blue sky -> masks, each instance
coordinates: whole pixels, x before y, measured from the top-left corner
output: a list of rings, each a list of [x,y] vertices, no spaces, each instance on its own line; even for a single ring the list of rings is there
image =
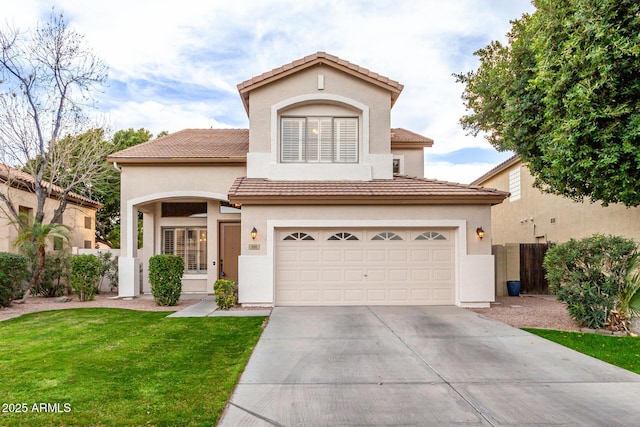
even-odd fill
[[[97,54],[109,65],[109,86],[98,97],[100,110],[114,130],[144,127],[155,134],[164,130],[171,132],[186,128],[247,128],[249,124],[236,87],[242,81],[317,51],[325,51],[398,81],[406,87],[392,110],[392,126],[406,128],[435,140],[434,148],[427,149],[425,174],[431,178],[468,183],[508,157],[510,153],[498,153],[481,137],[466,136],[458,121],[465,112],[460,96],[463,88],[451,74],[477,68],[477,61],[472,53],[493,40],[504,40],[512,20],[534,10],[529,0],[322,0],[202,0],[198,1],[130,0],[91,1],[83,0],[3,0],[3,15],[7,24],[20,28],[34,27],[38,19],[45,20],[53,7],[65,15],[72,28],[84,35]]]

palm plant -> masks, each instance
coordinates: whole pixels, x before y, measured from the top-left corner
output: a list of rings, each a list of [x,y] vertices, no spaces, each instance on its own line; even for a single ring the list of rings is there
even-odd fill
[[[47,244],[56,238],[60,238],[68,243],[69,239],[70,226],[58,223],[43,223],[32,217],[21,213],[18,221],[13,221],[18,228],[18,235],[13,245],[18,248],[32,260],[33,267],[28,287],[24,297],[26,299],[40,279],[45,268]]]

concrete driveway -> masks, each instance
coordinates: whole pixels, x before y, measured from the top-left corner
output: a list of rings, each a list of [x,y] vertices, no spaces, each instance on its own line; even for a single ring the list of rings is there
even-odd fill
[[[238,426],[437,425],[637,425],[639,421],[640,376],[607,364],[464,309],[455,307],[281,307],[273,310],[269,323],[254,351],[219,425]]]

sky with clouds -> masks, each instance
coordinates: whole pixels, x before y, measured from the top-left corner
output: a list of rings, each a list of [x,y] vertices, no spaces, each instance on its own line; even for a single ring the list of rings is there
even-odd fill
[[[156,134],[162,131],[174,132],[186,128],[247,128],[249,123],[236,87],[240,82],[318,51],[324,51],[398,81],[405,87],[392,111],[391,126],[405,128],[436,140],[434,146],[427,150],[425,175],[431,178],[468,183],[511,155],[497,152],[481,137],[467,136],[458,123],[465,112],[461,97],[463,86],[455,82],[451,74],[472,70],[479,64],[472,53],[493,40],[503,40],[510,27],[510,21],[534,10],[529,0],[207,0],[120,0],[98,1],[76,0],[2,0],[3,24],[19,28],[33,28],[38,20],[45,21],[53,8],[64,14],[71,28],[84,35],[88,43],[109,66],[109,84],[103,93],[98,94],[99,107],[114,129],[145,128]]]

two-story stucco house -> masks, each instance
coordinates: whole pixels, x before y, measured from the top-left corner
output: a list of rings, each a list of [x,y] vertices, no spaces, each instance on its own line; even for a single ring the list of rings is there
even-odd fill
[[[186,262],[183,291],[209,293],[216,278],[223,277],[239,281],[239,302],[246,305],[440,305],[487,306],[494,298],[494,265],[489,237],[481,238],[476,231],[481,227],[487,236],[491,235],[491,206],[503,201],[508,192],[424,179],[423,150],[434,142],[410,131],[390,128],[390,112],[403,88],[400,83],[321,51],[238,84],[239,94],[249,118],[250,129],[185,130],[124,150],[109,157],[122,171],[122,251],[120,259],[120,296],[134,296],[150,290],[145,276],[148,257],[165,252],[182,256]],[[139,258],[136,244],[138,212],[143,216],[144,255]]]
[[[96,212],[101,206],[99,202],[72,192],[67,195],[68,203],[62,218],[62,223],[70,228],[69,243],[72,247],[81,248],[95,248],[95,228]],[[32,176],[19,170],[0,164],[0,193],[7,198],[18,213],[34,216],[37,207],[37,201],[34,193]],[[18,228],[12,222],[14,218],[5,209],[4,201],[0,200],[0,252],[18,253],[18,249],[13,245],[18,235]],[[44,208],[45,214],[45,221],[50,221],[53,216],[53,212],[59,203],[58,199],[61,189],[53,185],[51,196],[46,199]],[[53,249],[58,249],[57,245],[52,245]]]

